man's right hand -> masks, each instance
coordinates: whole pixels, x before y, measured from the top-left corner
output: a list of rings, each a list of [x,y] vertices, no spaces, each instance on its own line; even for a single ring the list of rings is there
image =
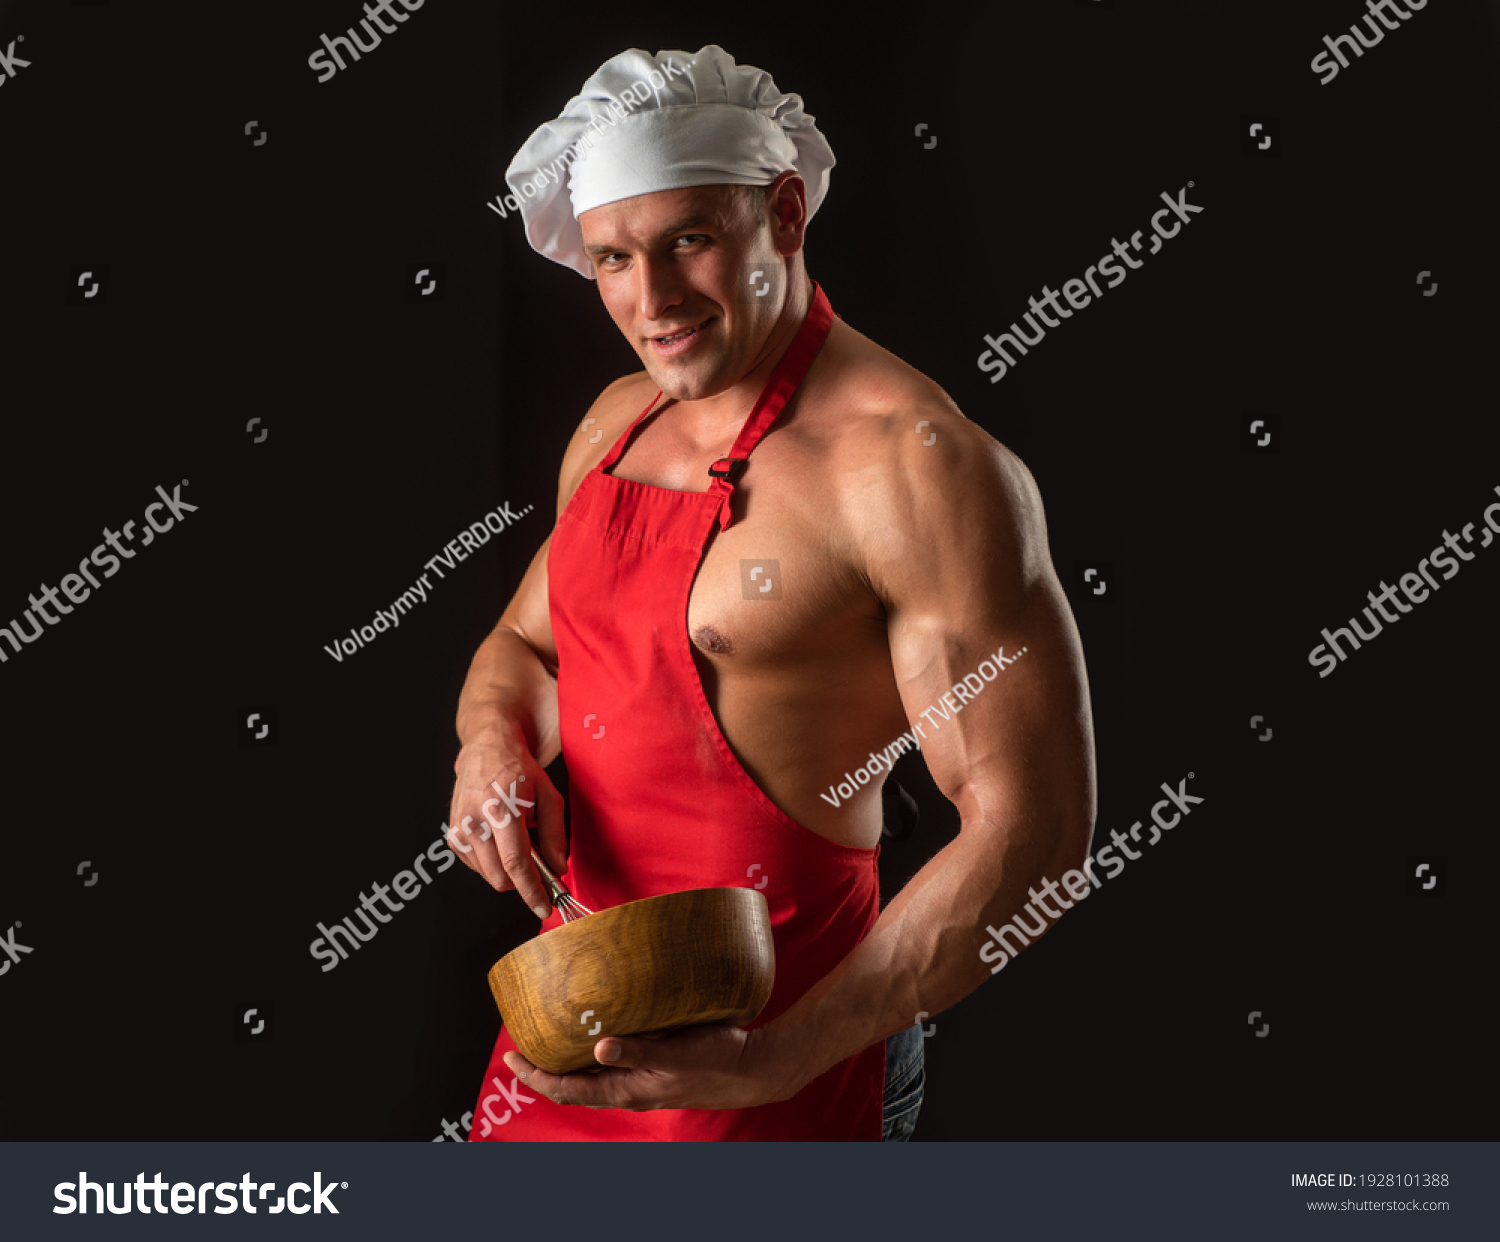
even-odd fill
[[[539,853],[557,876],[565,872],[567,857],[562,798],[530,750],[520,730],[497,729],[481,733],[463,745],[455,762],[456,783],[450,811],[448,842],[463,863],[484,877],[497,892],[516,889],[539,918],[545,918],[552,908],[549,892],[532,860],[529,827],[538,825]]]

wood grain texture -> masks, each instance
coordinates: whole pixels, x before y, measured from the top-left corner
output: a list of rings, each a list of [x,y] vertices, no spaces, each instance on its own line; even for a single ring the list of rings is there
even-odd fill
[[[603,1036],[661,1035],[682,1027],[711,1023],[747,1024],[758,1015],[770,996],[776,971],[768,907],[763,894],[749,888],[717,887],[663,895],[608,909],[547,931],[508,954],[493,966],[487,976],[498,1007],[517,1047],[533,1064],[557,1074],[598,1066],[591,1050]]]

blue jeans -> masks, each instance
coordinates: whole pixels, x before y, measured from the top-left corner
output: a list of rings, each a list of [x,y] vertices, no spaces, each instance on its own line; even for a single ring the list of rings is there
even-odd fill
[[[883,1142],[908,1142],[913,1132],[924,1093],[925,1079],[923,1026],[917,1024],[888,1038],[886,1048],[886,1069],[883,1108]]]

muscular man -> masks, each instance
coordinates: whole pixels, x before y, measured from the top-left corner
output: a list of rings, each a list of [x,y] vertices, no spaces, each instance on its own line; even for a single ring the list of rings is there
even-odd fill
[[[560,118],[536,131],[509,170],[534,248],[596,280],[604,307],[645,367],[612,383],[593,404],[562,459],[555,526],[472,665],[459,702],[451,839],[465,862],[499,891],[515,888],[550,929],[561,921],[530,858],[528,827],[536,825],[542,857],[592,909],[697,886],[744,885],[762,890],[772,912],[778,977],[770,1002],[750,1029],[706,1025],[653,1041],[600,1033],[597,1072],[554,1076],[526,1062],[502,1028],[475,1113],[474,1139],[879,1139],[891,1130],[891,1068],[912,1079],[914,1057],[887,1057],[887,1041],[919,1039],[918,1014],[936,1015],[985,981],[985,928],[1020,911],[1032,887],[1082,865],[1096,812],[1092,730],[1084,664],[1076,627],[1050,561],[1040,494],[1024,464],[961,414],[937,385],[838,319],[804,265],[805,228],[825,193],[833,155],[795,97],[711,45],[696,54],[627,52],[604,64]],[[880,912],[876,871],[887,748],[905,733],[919,743],[932,777],[961,814],[961,832]],[[562,751],[569,767],[572,837],[569,856],[559,796],[542,769]]]

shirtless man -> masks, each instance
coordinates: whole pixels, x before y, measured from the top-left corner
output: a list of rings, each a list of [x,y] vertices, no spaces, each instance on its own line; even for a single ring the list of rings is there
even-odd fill
[[[605,308],[646,369],[613,382],[594,402],[562,459],[555,534],[543,543],[496,628],[476,653],[459,702],[451,839],[464,862],[499,891],[515,888],[540,917],[557,918],[531,859],[527,827],[536,824],[542,856],[557,874],[576,864],[587,905],[610,876],[658,847],[653,821],[629,821],[632,800],[665,796],[642,768],[670,759],[653,750],[650,691],[627,683],[661,660],[665,737],[712,753],[717,730],[730,751],[673,781],[706,800],[703,855],[719,857],[717,790],[747,776],[748,827],[800,850],[799,867],[851,867],[861,901],[826,905],[828,928],[788,954],[777,930],[778,986],[828,942],[840,947],[750,1029],[702,1026],[658,1040],[600,1036],[598,1074],[548,1075],[502,1041],[490,1069],[512,1108],[485,1110],[490,1138],[569,1137],[533,1117],[633,1115],[576,1110],[736,1110],[771,1119],[758,1129],[642,1131],[640,1137],[871,1137],[869,1093],[854,1075],[829,1088],[835,1067],[881,1066],[882,1042],[965,997],[992,973],[979,957],[986,925],[1003,923],[1028,903],[1028,889],[1083,864],[1095,814],[1093,739],[1084,661],[1075,624],[1051,563],[1038,487],[1021,461],[964,417],[939,386],[838,319],[742,466],[725,463],[773,375],[784,375],[826,301],[804,271],[807,181],[792,167],[764,185],[695,185],[620,197],[576,216]],[[589,580],[573,558],[597,555],[597,593],[609,594],[613,557],[634,555],[632,542],[571,536],[565,599],[558,597],[556,542],[570,508],[597,513],[595,490],[649,505],[706,503],[728,474],[726,525],[713,519],[696,574],[684,574],[685,618],[668,602],[614,640],[637,649],[602,661],[592,694],[635,704],[624,719],[591,702],[605,731],[559,715],[571,665],[553,621],[561,615],[583,662]],[[841,798],[829,790],[908,730],[918,737],[931,776],[961,814],[961,830],[879,914],[867,887],[882,826],[881,776]],[[638,747],[606,793],[574,780],[573,859],[568,859],[560,796],[542,769],[564,750],[572,777],[610,745]],[[783,874],[792,863],[768,864],[760,883],[685,857],[678,878],[766,888],[773,910],[818,876]],[[708,711],[697,723],[671,680],[676,618]],[[613,855],[590,852],[595,822],[613,815],[636,834]],[[865,1116],[855,1132],[808,1115],[857,1098]],[[651,881],[638,877],[603,902],[653,895]],[[749,272],[772,285],[763,299],[744,295]],[[500,813],[495,791],[504,790],[522,818]]]

